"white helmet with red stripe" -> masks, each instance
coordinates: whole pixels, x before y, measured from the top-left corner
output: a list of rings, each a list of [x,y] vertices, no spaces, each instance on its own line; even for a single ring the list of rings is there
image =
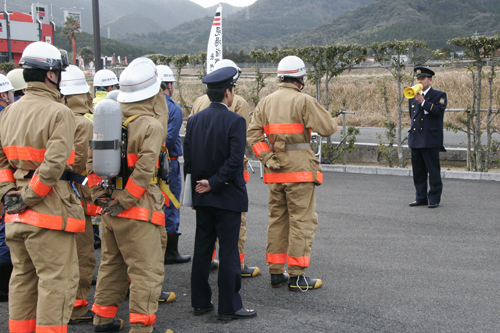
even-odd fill
[[[69,65],[66,69],[66,71],[62,73],[60,88],[63,95],[72,95],[88,93],[89,91],[89,86],[86,80],[85,75],[82,70],[78,67],[74,65]]]
[[[301,78],[307,74],[304,62],[300,58],[296,56],[286,56],[279,62],[278,67],[278,77],[282,78],[283,77]]]
[[[232,60],[228,59],[222,59],[216,63],[214,67],[214,71],[220,69],[220,68],[231,67],[237,69],[237,73],[233,78],[233,82],[236,82],[240,76],[242,71],[241,70]]]
[[[148,99],[159,93],[161,82],[157,72],[156,66],[152,65],[146,61],[138,61],[130,64],[121,74],[119,79],[120,89],[117,99],[118,102],[125,103],[130,103]]]

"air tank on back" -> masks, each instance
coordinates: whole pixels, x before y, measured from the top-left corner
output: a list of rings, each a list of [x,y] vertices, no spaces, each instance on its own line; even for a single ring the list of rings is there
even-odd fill
[[[111,99],[104,99],[96,104],[94,112],[93,141],[90,146],[93,148],[93,170],[95,174],[105,180],[117,177],[120,171],[121,157],[122,122],[122,112],[119,103]]]

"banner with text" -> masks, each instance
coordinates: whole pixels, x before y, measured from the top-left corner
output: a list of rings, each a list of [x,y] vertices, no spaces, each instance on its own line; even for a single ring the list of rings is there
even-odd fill
[[[207,62],[206,60],[207,68],[207,74],[213,71],[215,64],[223,58],[222,49],[222,17],[221,15],[222,7],[223,6],[219,5],[216,11],[213,22],[207,49]]]

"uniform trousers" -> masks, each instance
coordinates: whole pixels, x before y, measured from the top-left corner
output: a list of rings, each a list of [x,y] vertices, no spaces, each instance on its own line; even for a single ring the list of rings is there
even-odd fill
[[[209,282],[209,277],[212,254],[216,238],[219,240],[219,251],[220,265],[218,271],[218,281],[219,295],[218,310],[219,314],[228,314],[236,312],[242,308],[242,301],[239,291],[241,287],[241,273],[240,262],[238,254],[238,239],[241,221],[241,212],[237,212],[211,207],[196,207],[196,226],[195,245],[191,276],[192,308],[203,308],[208,307],[211,302],[212,291]]]
[[[68,232],[41,228],[23,223],[6,223],[6,239],[11,252],[11,256],[13,267],[9,288],[9,331],[14,332],[67,332],[67,327],[74,305],[79,278],[78,259],[75,234]]]
[[[148,333],[152,331],[152,325],[156,319],[155,314],[158,308],[158,302],[164,277],[164,272],[161,233],[160,229],[165,227],[153,224],[149,222],[102,215],[102,258],[98,273],[99,278],[97,282],[94,305],[92,309],[95,314],[94,319],[94,325],[100,325],[110,323],[116,315],[119,306],[125,298],[130,284],[129,310],[130,314],[131,333]]]
[[[268,235],[266,257],[270,274],[282,274],[285,270],[285,264],[288,263],[288,274],[292,277],[304,275],[307,267],[309,266],[311,254],[311,249],[318,223],[318,217],[315,211],[316,206],[315,191],[315,187],[314,183],[270,183],[269,207],[270,215],[269,213]]]
[[[79,268],[80,276],[74,309],[70,320],[74,320],[85,314],[88,310],[88,303],[87,298],[90,294],[91,290],[91,284],[94,273],[94,270],[96,263],[94,248],[94,240],[93,227],[90,215],[86,215],[85,232],[76,233],[76,240],[79,264]]]
[[[238,245],[238,249],[241,269],[244,269],[244,265],[245,254],[244,249],[246,241],[247,236],[246,227],[246,213],[242,211],[241,216],[241,220],[239,236]],[[214,259],[216,254],[216,250],[217,240],[213,252],[212,259]]]
[[[440,148],[411,148],[411,155],[413,174],[413,179],[416,191],[416,200],[424,202],[440,203],[440,200],[443,186],[441,176],[440,167],[439,152]],[[427,192],[427,184],[429,180],[429,192]]]
[[[180,219],[180,210],[175,207],[171,201],[169,205],[164,207],[165,219],[165,227],[168,235],[182,235],[179,231]],[[169,174],[170,182],[169,187],[171,191],[178,201],[180,201],[181,192],[182,188],[182,179],[181,172],[178,160],[172,160],[169,162],[170,170]]]

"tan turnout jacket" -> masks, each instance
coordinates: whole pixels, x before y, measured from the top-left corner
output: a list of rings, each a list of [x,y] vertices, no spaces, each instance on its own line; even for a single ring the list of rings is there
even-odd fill
[[[264,183],[280,183],[313,182],[318,185],[322,183],[322,177],[320,162],[308,145],[311,139],[311,130],[322,136],[331,136],[336,130],[336,120],[312,97],[303,93],[293,83],[281,83],[278,90],[260,101],[256,108],[251,122],[247,132],[247,141],[260,161],[265,165],[267,161],[274,153],[283,165],[280,170],[271,170],[265,167]],[[266,143],[264,134],[266,134],[270,144]]]
[[[168,110],[165,99],[160,91],[162,99],[157,95],[145,100],[132,103],[120,103],[122,110],[122,122],[135,115],[142,114],[128,125],[128,135],[127,158],[128,166],[131,173],[128,181],[123,190],[104,190],[96,184],[103,181],[92,172],[92,154],[90,149],[87,167],[93,202],[96,203],[97,198],[103,195],[109,195],[113,198],[117,197],[121,205],[127,210],[117,216],[120,217],[151,222],[160,225],[164,225],[164,218],[163,207],[165,199],[157,184],[152,182],[156,174],[156,169],[161,147],[166,140],[168,121]]]
[[[73,232],[79,232],[85,230],[85,222],[83,209],[69,182],[59,179],[64,171],[71,171],[75,158],[74,144],[75,126],[74,116],[70,109],[61,103],[61,95],[57,90],[41,82],[29,82],[25,96],[17,102],[6,108],[0,115],[0,200],[9,191],[13,189],[21,190],[22,199],[30,207],[22,213],[16,214],[6,214],[5,222],[22,222],[43,228]],[[36,170],[31,178],[24,178],[32,170]]]

